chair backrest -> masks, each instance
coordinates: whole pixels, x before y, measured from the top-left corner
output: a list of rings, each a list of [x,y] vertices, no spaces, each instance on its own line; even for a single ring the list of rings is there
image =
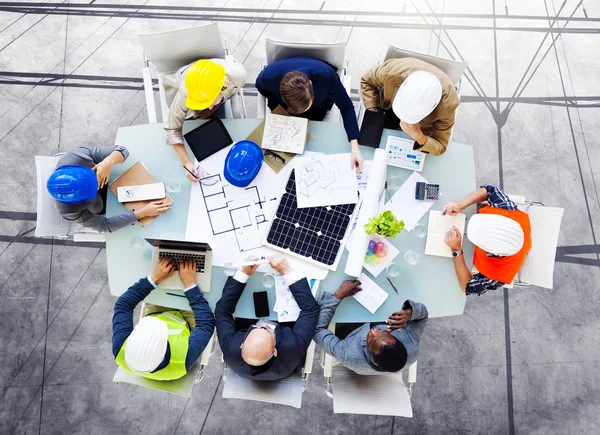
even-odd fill
[[[406,50],[390,45],[388,48],[384,61],[386,61],[392,58],[405,58],[409,57],[418,59],[434,65],[448,75],[454,84],[458,85],[459,81],[467,66],[468,62],[464,61],[457,61],[445,59],[438,57]]]
[[[228,367],[225,367],[225,384],[223,390],[223,398],[230,398],[246,400],[250,400],[285,405],[300,408],[302,400],[302,374],[301,370],[297,370],[289,376],[283,379],[276,381],[255,381],[239,376]]]
[[[339,74],[344,66],[346,42],[329,43],[303,42],[279,41],[266,38],[266,53],[267,65],[279,60],[299,56],[304,56],[309,57],[323,61],[336,68]]]
[[[333,384],[333,405],[334,413],[345,413],[369,415],[381,415],[405,417],[412,418],[413,414],[409,394],[402,378],[402,374],[360,375],[340,365],[333,368],[332,378]]]
[[[217,23],[210,23],[202,26],[149,34],[138,34],[139,38],[146,56],[153,64],[159,72],[165,74],[172,73],[183,66],[200,59],[219,58],[224,58],[226,53],[221,38]]]
[[[562,217],[564,212],[564,208],[548,207],[533,205],[528,208],[527,213],[530,219],[532,242],[532,247],[520,271],[520,279],[522,282],[546,288],[553,288],[553,274],[557,245],[559,236]]]

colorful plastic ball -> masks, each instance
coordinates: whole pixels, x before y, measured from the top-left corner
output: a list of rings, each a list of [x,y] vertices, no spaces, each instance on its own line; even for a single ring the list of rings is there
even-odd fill
[[[379,259],[375,254],[371,253],[367,253],[367,254],[365,257],[365,263],[369,265],[374,265],[379,263]]]
[[[387,256],[388,249],[386,244],[382,242],[378,242],[376,247],[376,251],[374,251],[378,257],[382,258],[383,257]]]
[[[374,254],[377,244],[377,242],[373,240],[370,240],[369,242],[367,251],[369,252],[373,252]]]

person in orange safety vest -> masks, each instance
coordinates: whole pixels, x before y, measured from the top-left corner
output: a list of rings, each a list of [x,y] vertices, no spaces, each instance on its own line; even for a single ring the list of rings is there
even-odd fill
[[[487,200],[487,205],[482,208],[468,221],[467,236],[475,246],[473,263],[479,272],[473,275],[466,265],[462,253],[462,237],[458,229],[454,227],[445,235],[445,242],[452,251],[453,260],[458,280],[462,289],[467,295],[476,294],[480,295],[490,290],[494,290],[512,282],[521,268],[532,245],[530,221],[527,214],[518,209],[517,205],[502,191],[496,186],[484,184],[482,187],[458,201],[447,203],[442,211],[444,215],[455,215],[470,206]]]

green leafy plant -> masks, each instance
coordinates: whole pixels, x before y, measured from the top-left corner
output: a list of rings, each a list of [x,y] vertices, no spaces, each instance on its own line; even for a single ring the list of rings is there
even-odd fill
[[[382,236],[394,238],[398,235],[398,233],[404,229],[404,222],[397,219],[391,211],[387,210],[371,218],[364,227],[366,233],[370,235],[376,233]]]

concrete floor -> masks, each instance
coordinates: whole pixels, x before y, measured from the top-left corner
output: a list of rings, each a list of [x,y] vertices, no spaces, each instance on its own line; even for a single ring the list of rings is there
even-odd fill
[[[600,348],[598,338],[600,306],[599,188],[600,170],[600,62],[598,56],[600,3],[592,0],[436,0],[390,1],[252,0],[104,1],[102,10],[88,0],[63,2],[61,7],[22,2],[0,5],[0,382],[0,434],[231,434],[365,434],[597,434],[600,421]],[[51,155],[78,145],[111,145],[118,127],[148,122],[141,82],[142,51],[136,34],[190,26],[208,19],[216,20],[235,57],[246,66],[250,93],[264,55],[264,38],[316,41],[346,41],[355,98],[361,73],[383,56],[389,44],[469,61],[454,138],[475,147],[478,182],[500,183],[506,190],[565,208],[557,258],[554,289],[500,290],[468,299],[464,316],[431,320],[422,340],[417,384],[413,397],[414,419],[333,414],[331,400],[325,395],[322,372],[317,363],[300,410],[272,405],[222,399],[221,367],[216,354],[190,400],[159,392],[111,382],[115,369],[110,343],[113,301],[108,290],[105,251],[101,245],[84,246],[34,237],[36,196],[33,155]],[[405,13],[413,15],[367,15],[368,11]],[[152,5],[170,4],[170,11],[148,9]],[[182,6],[223,8],[215,10],[185,10]],[[328,11],[359,11],[352,15],[334,14]],[[247,96],[248,106],[254,107],[254,97]]]

